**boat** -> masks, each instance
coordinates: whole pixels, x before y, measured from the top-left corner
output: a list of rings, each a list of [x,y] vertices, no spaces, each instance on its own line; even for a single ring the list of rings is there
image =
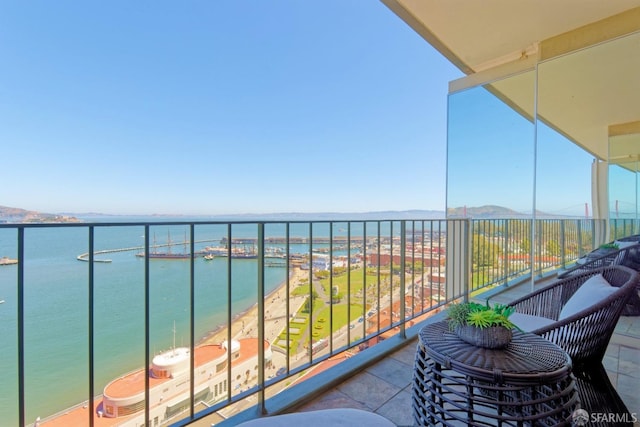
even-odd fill
[[[204,259],[207,260],[212,260],[216,257],[212,254],[206,254],[205,256],[204,254]]]
[[[256,248],[251,246],[237,247],[232,247],[230,252],[227,247],[219,246],[207,246],[204,250],[205,253],[210,254],[214,256],[219,256],[224,257],[231,256],[231,258],[248,259],[256,259],[258,256]]]
[[[148,403],[149,417],[154,425],[166,425],[189,409],[191,403],[190,364],[192,359],[189,347],[173,347],[154,356],[148,369],[139,369],[114,379],[104,387],[102,396],[96,400],[94,409],[97,425],[137,427],[145,424],[145,384],[148,374],[149,393],[150,399]],[[194,348],[193,358],[195,362],[193,390],[196,403],[202,402],[206,405],[214,404],[241,392],[254,385],[257,377],[256,365],[258,361],[259,340],[255,338],[244,338],[238,340],[224,341],[219,344],[206,344]],[[87,419],[86,406],[78,406],[74,408],[45,419],[41,425],[48,427],[65,427],[71,425],[80,425]],[[271,364],[272,352],[270,344],[266,339],[263,343],[266,363]],[[231,375],[227,372],[230,367]]]
[[[18,260],[16,259],[10,259],[9,257],[3,256],[4,257],[0,258],[0,265],[13,265],[18,263]]]
[[[187,241],[185,235],[185,241],[182,243],[185,247],[185,251],[175,253],[171,251],[172,246],[177,244],[172,243],[170,232],[168,230],[168,239],[166,244],[162,245],[157,245],[155,239],[155,234],[154,237],[154,242],[152,246],[155,250],[147,255],[149,259],[187,259],[191,258],[191,253],[187,252],[186,249]],[[157,248],[161,246],[167,246],[167,252],[158,252]],[[137,257],[145,257],[145,251],[136,254]]]
[[[0,304],[6,303],[5,302],[5,300],[0,300]]]
[[[190,254],[185,253],[157,252],[153,252],[155,253],[150,253],[148,257],[151,259],[186,259],[190,258]],[[137,254],[137,256],[142,257],[144,257],[144,253],[139,253],[141,254]]]

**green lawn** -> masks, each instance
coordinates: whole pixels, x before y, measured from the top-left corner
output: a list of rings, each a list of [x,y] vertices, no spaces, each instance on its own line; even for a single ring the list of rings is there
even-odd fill
[[[300,310],[295,314],[294,318],[299,319],[305,319],[304,323],[292,322],[289,323],[289,327],[300,330],[298,334],[290,333],[289,335],[289,339],[291,343],[291,353],[294,354],[296,353],[302,337],[307,336],[304,343],[308,342],[309,320],[309,313],[304,310],[304,303]],[[318,298],[314,300],[313,312],[316,313],[325,306],[325,302]],[[286,343],[286,337],[287,339],[286,331],[283,331],[280,335],[277,344],[275,344],[283,348],[287,347],[279,344],[282,342]],[[320,332],[322,328],[318,329],[312,329],[312,332]],[[314,315],[314,320],[317,325],[318,315]],[[319,339],[319,336],[313,336],[313,339]]]
[[[306,280],[298,286],[291,292],[291,296],[307,296],[309,295],[310,285],[308,281],[309,280]]]
[[[319,312],[314,320],[314,331],[320,333],[313,339],[318,339],[328,337],[330,332],[329,330],[331,321],[330,312],[331,308],[333,308],[333,327],[331,332],[334,332],[349,323],[347,316],[348,316],[347,304],[338,304],[332,306],[327,305]],[[363,309],[361,305],[351,304],[351,321],[354,321],[363,315]]]
[[[359,268],[350,271],[350,290],[352,298],[353,299],[355,295],[360,293],[363,287],[365,278],[363,268]],[[348,281],[349,277],[346,273],[339,276],[334,277],[332,285],[338,287],[339,293],[346,297],[348,289]],[[377,271],[373,270],[367,270],[366,277],[367,285],[370,286],[377,283],[378,277]],[[330,282],[329,278],[327,278],[320,281],[326,294],[330,296]],[[389,278],[389,273],[380,273],[380,280],[383,282]]]
[[[337,286],[339,291],[343,296],[342,303],[331,306],[318,298],[314,300],[313,317],[313,323],[311,329],[311,336],[309,336],[309,313],[305,312],[304,308],[295,314],[295,318],[305,318],[305,323],[291,323],[289,327],[300,329],[298,334],[290,333],[291,352],[295,353],[301,344],[301,338],[305,337],[304,344],[308,345],[309,339],[317,340],[325,338],[342,327],[364,315],[363,305],[356,302],[362,301],[362,291],[365,279],[363,275],[363,269],[355,269],[350,272],[351,280],[350,285],[351,297],[350,320],[348,317],[346,299],[349,277],[346,273],[333,278],[333,286]],[[371,293],[371,286],[377,287],[378,273],[373,270],[368,270],[366,280]],[[308,296],[310,289],[309,283],[304,283],[296,288],[292,293],[293,296],[299,295]],[[328,278],[319,280],[327,295],[330,295],[330,283]],[[389,280],[389,273],[381,273],[380,278],[383,283]],[[286,343],[286,334],[284,331],[279,337],[279,342]],[[333,324],[332,331],[330,331],[330,312],[333,308]]]

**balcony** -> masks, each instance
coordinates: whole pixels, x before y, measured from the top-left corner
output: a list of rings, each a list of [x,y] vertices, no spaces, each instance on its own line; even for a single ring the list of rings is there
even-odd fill
[[[467,76],[449,83],[447,126],[447,220],[385,218],[371,221],[213,222],[168,221],[82,224],[0,224],[0,412],[3,424],[53,426],[233,424],[258,415],[349,405],[375,411],[402,425],[407,420],[406,391],[417,331],[427,318],[440,315],[448,303],[465,298],[484,298],[488,292],[507,298],[549,278],[604,241],[639,232],[637,220],[612,220],[608,218],[637,218],[640,206],[637,195],[640,143],[637,48],[640,35],[640,1],[608,2],[590,1],[590,7],[577,8],[570,2],[492,2],[491,8],[479,2],[381,0],[384,4]],[[612,381],[632,411],[640,406],[629,382],[637,378],[638,318],[623,318],[605,361]],[[466,220],[466,205],[478,202],[512,207],[533,219]],[[594,220],[538,219],[538,214],[557,208],[559,198],[572,212],[556,211],[543,217],[576,215],[575,206]]]
[[[345,381],[296,409],[298,411],[308,411],[335,408],[353,408],[369,411],[383,416],[398,426],[414,424],[411,414],[411,380],[416,348],[416,340],[412,339],[403,347],[381,361],[365,368],[363,372],[350,379]],[[637,385],[640,375],[640,317],[621,317],[605,357],[604,364],[611,382],[629,410],[633,412],[640,408],[640,398],[637,392]],[[519,293],[522,289],[510,289],[494,300],[506,302]],[[205,426],[210,424],[203,422],[195,425]]]
[[[77,425],[189,425],[232,424],[258,415],[329,406],[351,406],[353,402],[393,419],[401,411],[411,370],[390,378],[387,373],[412,364],[416,333],[425,319],[439,315],[448,302],[469,296],[480,299],[487,290],[506,298],[528,289],[532,278],[544,279],[596,246],[601,225],[595,220],[464,220],[408,220],[285,222],[184,222],[0,225],[0,241],[4,265],[0,269],[2,344],[10,356],[2,359],[2,410],[11,425],[31,425],[37,420],[40,426]],[[613,380],[626,399],[625,383],[637,373],[628,365],[637,359],[638,324],[625,317],[606,361]],[[609,225],[613,238],[636,233],[636,221],[612,221]],[[380,385],[377,395],[363,399],[358,393],[371,390],[370,381]],[[529,254],[523,252],[523,241],[534,241]]]

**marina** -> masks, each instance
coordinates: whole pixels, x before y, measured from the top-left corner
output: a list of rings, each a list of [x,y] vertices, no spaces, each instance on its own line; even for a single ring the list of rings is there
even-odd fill
[[[188,347],[193,327],[193,343],[198,347],[210,341],[223,327],[256,307],[256,276],[263,274],[265,295],[269,295],[287,282],[287,274],[297,270],[299,277],[292,285],[291,292],[310,278],[310,268],[325,268],[332,263],[335,267],[346,268],[363,250],[352,245],[345,251],[334,243],[345,236],[313,236],[313,244],[302,243],[305,239],[290,239],[289,245],[272,242],[287,241],[280,233],[264,236],[265,244],[259,251],[254,226],[234,225],[233,230],[207,225],[196,226],[188,241],[171,242],[171,253],[181,253],[181,247],[188,247],[195,255],[177,259],[184,262],[149,257],[149,263],[134,255],[146,249],[141,243],[141,227],[112,225],[96,228],[93,244],[89,245],[86,230],[79,228],[40,228],[29,231],[24,241],[24,308],[25,400],[32,403],[25,408],[26,420],[51,420],[79,402],[87,402],[88,390],[86,342],[78,339],[87,333],[87,309],[77,301],[86,300],[90,289],[94,300],[92,335],[95,364],[92,395],[98,397],[110,382],[128,372],[139,371],[144,364],[145,328],[151,358],[173,347],[167,338],[175,320],[177,348]],[[0,412],[9,425],[14,425],[18,417],[17,404],[10,397],[18,395],[14,373],[16,359],[6,358],[0,360]],[[0,292],[5,301],[0,312],[0,325],[8,328],[16,322],[17,286],[15,268],[1,268],[0,273]],[[304,295],[285,300],[283,290],[269,299],[269,304],[292,303],[291,311],[297,311],[304,302]],[[247,320],[246,324],[234,324],[233,338],[255,337],[256,325]],[[0,232],[0,253],[9,254],[18,253],[16,239]],[[0,331],[0,345],[11,354],[17,354],[15,339],[8,329]],[[151,225],[144,235],[153,237],[153,231],[182,234],[185,227],[176,225]],[[270,325],[270,338],[274,338],[283,327],[282,318],[275,316]],[[169,252],[168,241],[146,247],[148,251]],[[384,251],[392,241],[387,234],[377,246]],[[290,233],[304,233],[309,225],[294,225]],[[230,240],[230,245],[222,244],[231,231],[243,241]],[[86,264],[91,258],[96,265],[90,274]],[[39,369],[39,360],[47,360],[47,370]],[[178,409],[179,398],[171,402],[171,411]],[[259,272],[259,257],[263,258],[264,271]],[[375,246],[367,245],[367,256],[371,255]],[[246,369],[232,377],[246,377]],[[86,250],[94,247],[92,257]],[[140,309],[146,305],[148,300],[148,312]],[[317,237],[327,238],[322,244]],[[301,335],[311,334],[301,329]]]
[[[198,244],[219,242],[221,246],[207,246],[194,252],[194,258],[203,258],[207,260],[212,260],[216,257],[228,257],[240,259],[258,259],[258,252],[256,239],[233,239],[231,247],[226,246],[227,239],[218,240],[206,239],[193,242]],[[190,241],[176,242],[169,241],[168,243],[155,244],[149,247],[154,251],[149,253],[149,259],[187,260],[191,258],[191,253],[186,251],[180,252],[174,252],[171,248],[177,246],[189,247]],[[145,258],[144,246],[131,247],[108,249],[95,251],[93,261],[97,263],[111,263],[112,259],[98,257],[102,255],[123,252],[137,251],[136,257]],[[277,243],[286,239],[276,237],[268,239],[270,244],[280,246],[265,246],[264,257],[271,259],[287,259],[287,254],[284,247]],[[324,246],[314,248],[312,254],[317,255],[327,254],[329,250],[326,243],[319,243],[325,239],[314,238],[314,242]],[[299,262],[306,257],[300,253],[289,253],[290,262]],[[89,262],[90,253],[86,252],[75,257],[78,261]],[[346,245],[341,244],[333,246],[334,252],[346,249]],[[270,262],[268,266],[280,266],[278,262]],[[157,248],[167,248],[167,251],[158,251]],[[351,245],[355,249],[362,248],[356,245]],[[301,242],[305,239],[295,239]],[[297,243],[298,246],[305,243]]]
[[[88,320],[86,306],[77,303],[87,299],[87,276],[89,256],[86,233],[73,228],[43,229],[28,232],[24,247],[24,345],[26,376],[25,399],[32,403],[26,409],[26,420],[44,419],[87,398],[87,365],[86,342],[77,339],[85,333]],[[111,263],[95,262],[94,279],[94,350],[97,356],[94,395],[101,394],[108,383],[124,373],[138,371],[144,364],[144,317],[139,307],[144,307],[145,263],[134,254],[145,249],[140,243],[140,227],[116,227],[96,229],[94,255],[96,259],[110,259]],[[257,263],[234,258],[231,262],[234,274],[232,292],[227,296],[228,281],[226,273],[212,274],[212,270],[228,267],[227,258],[217,257],[210,261],[196,260],[194,285],[195,341],[199,344],[221,325],[226,324],[228,310],[237,315],[256,304],[253,279],[257,273]],[[149,260],[149,346],[153,355],[162,353],[162,349],[172,348],[171,333],[175,319],[177,347],[188,347],[191,327],[189,312],[190,260]],[[18,395],[15,373],[17,347],[14,329],[17,319],[17,288],[16,269],[18,261],[7,263],[11,256],[2,261],[7,265],[0,270],[0,313],[0,346],[9,356],[0,358],[0,412],[3,425],[18,425],[17,403],[13,398]],[[270,292],[286,279],[284,268],[268,268],[265,272],[265,291]],[[17,254],[16,240],[11,234],[0,229],[0,254]],[[210,232],[193,239],[199,252],[206,245],[218,245],[222,236]],[[46,371],[39,368],[42,360],[46,360]],[[183,234],[175,226],[171,234]],[[159,252],[166,243],[158,242]],[[181,249],[174,246],[172,253]],[[84,261],[78,262],[79,253]],[[184,245],[183,241],[172,244]]]

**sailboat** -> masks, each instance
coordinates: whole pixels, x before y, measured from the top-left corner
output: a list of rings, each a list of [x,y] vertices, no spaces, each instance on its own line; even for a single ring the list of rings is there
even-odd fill
[[[159,252],[156,250],[158,246],[155,241],[155,234],[154,237],[154,243],[153,245],[154,251],[149,253],[149,259],[187,259],[191,257],[190,253],[186,251],[186,246],[187,244],[186,235],[184,243],[185,248],[184,252],[178,253],[173,253],[171,249],[173,245],[171,238],[170,231],[168,231],[168,240],[166,246],[168,251],[164,252]],[[142,252],[135,255],[139,257],[144,257],[146,253]]]

